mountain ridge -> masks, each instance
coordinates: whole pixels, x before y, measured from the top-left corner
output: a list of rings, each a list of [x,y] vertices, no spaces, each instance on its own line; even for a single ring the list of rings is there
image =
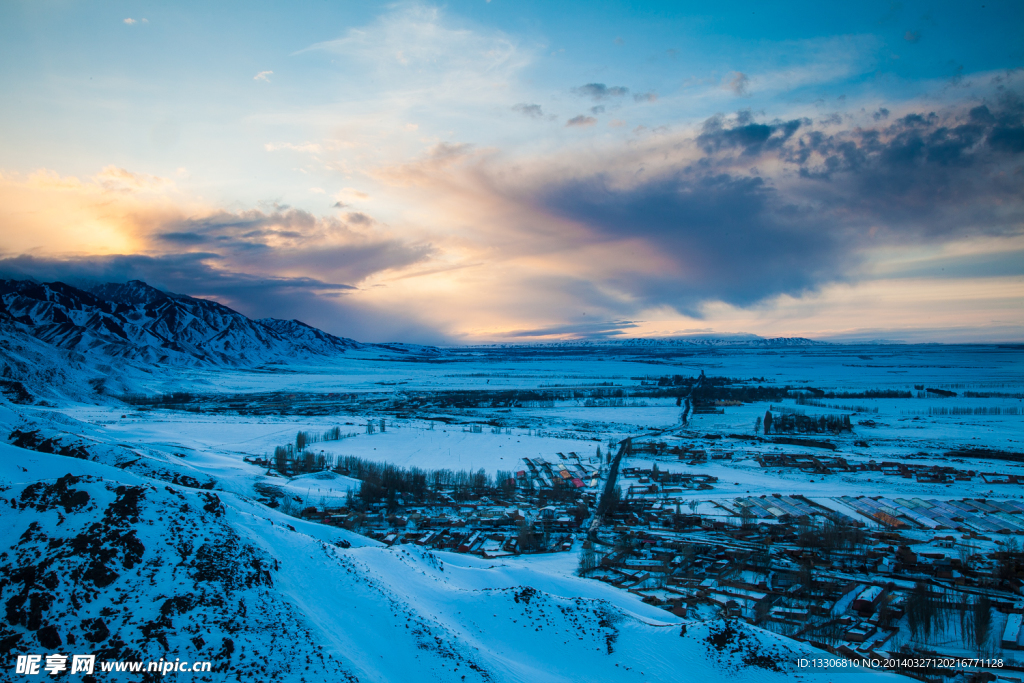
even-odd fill
[[[14,280],[0,280],[0,316],[18,325],[21,331],[62,350],[154,365],[246,367],[270,363],[284,363],[330,357],[369,346],[350,339],[335,336],[296,320],[287,321],[272,319],[254,320],[218,302],[162,291],[136,279],[125,283],[106,283],[83,289],[60,282],[42,283]]]

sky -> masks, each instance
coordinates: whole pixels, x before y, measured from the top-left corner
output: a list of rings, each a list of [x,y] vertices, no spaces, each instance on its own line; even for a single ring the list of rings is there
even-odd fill
[[[749,334],[843,341],[1024,342],[1024,4],[1017,2],[732,3],[467,0],[442,4],[354,2],[88,2],[76,0],[8,0],[0,12],[0,276],[88,285],[139,279],[166,290],[217,300],[251,317],[293,318],[362,341],[450,344]]]

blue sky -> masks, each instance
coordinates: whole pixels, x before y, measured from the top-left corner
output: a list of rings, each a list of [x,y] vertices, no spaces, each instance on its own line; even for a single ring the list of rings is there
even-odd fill
[[[1024,327],[1021,112],[1024,12],[1020,3],[730,3],[458,2],[446,3],[88,3],[10,1],[0,6],[0,72],[6,90],[0,113],[0,268],[5,274],[80,282],[137,277],[175,291],[218,299],[253,316],[297,317],[334,332],[368,340],[458,342],[739,332],[843,339],[1020,340]]]

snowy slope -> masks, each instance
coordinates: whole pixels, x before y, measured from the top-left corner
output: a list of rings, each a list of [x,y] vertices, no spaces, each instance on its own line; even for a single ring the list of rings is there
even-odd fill
[[[140,281],[96,286],[87,291],[57,282],[41,284],[27,281],[0,280],[0,315],[16,321],[31,335],[58,348],[100,355],[108,358],[177,365],[256,365],[262,363],[302,360],[318,356],[335,355],[362,346],[351,340],[338,338],[294,321],[255,321],[216,302],[160,291]]]
[[[145,386],[173,378],[183,370],[259,369],[266,366],[299,365],[335,366],[348,360],[353,353],[376,358],[436,355],[437,349],[395,348],[366,344],[331,335],[296,320],[252,320],[220,303],[161,291],[139,281],[94,286],[88,291],[58,282],[40,284],[28,281],[0,280],[0,389],[12,398],[23,390],[6,384],[17,381],[29,395],[53,399],[83,400],[95,393],[120,394],[147,390]]]
[[[6,606],[6,619],[0,627],[0,653],[8,663],[21,653],[92,653],[103,659],[212,661],[215,673],[190,677],[194,680],[223,680],[223,672],[241,680],[325,681],[621,681],[708,680],[725,675],[741,680],[784,680],[794,657],[812,652],[802,646],[745,626],[723,634],[724,623],[690,624],[681,638],[679,620],[606,585],[550,571],[543,562],[486,560],[401,546],[386,548],[349,532],[292,519],[231,493],[169,485],[101,464],[0,445],[0,506],[6,510],[0,533],[0,598]],[[334,543],[343,539],[354,546],[344,550]]]

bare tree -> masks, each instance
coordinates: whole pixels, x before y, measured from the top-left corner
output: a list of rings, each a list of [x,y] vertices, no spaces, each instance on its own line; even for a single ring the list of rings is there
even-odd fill
[[[979,653],[986,653],[989,649],[989,640],[992,620],[991,611],[991,600],[986,596],[981,596],[975,602],[973,606],[973,620],[975,643]]]

